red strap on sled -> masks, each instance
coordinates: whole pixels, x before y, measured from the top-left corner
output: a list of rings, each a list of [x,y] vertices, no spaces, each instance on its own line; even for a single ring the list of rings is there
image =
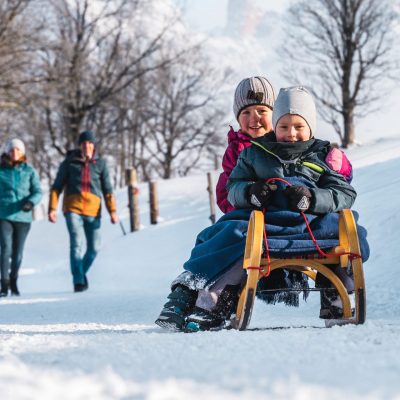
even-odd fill
[[[265,221],[266,209],[263,209],[262,211],[264,215],[264,225],[263,234],[265,249],[264,255],[267,260],[267,272],[260,267],[248,267],[248,269],[259,269],[262,276],[264,277],[268,277],[271,271],[270,258],[268,244]],[[324,258],[328,258],[330,256],[322,250],[318,244],[314,236],[306,216],[304,212],[300,210],[300,214],[301,214],[305,222],[307,229],[319,255]],[[352,260],[357,258],[361,258],[361,255],[355,253],[349,252],[342,252],[335,255],[338,256],[348,255],[351,261]],[[293,186],[289,182],[284,179],[280,178],[270,178],[266,181],[267,185],[273,181],[280,181],[289,186]]]

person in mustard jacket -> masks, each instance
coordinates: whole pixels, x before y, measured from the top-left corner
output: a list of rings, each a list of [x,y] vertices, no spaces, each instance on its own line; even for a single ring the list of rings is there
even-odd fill
[[[103,195],[106,207],[110,215],[113,224],[118,221],[115,200],[107,166],[105,160],[98,155],[95,150],[95,138],[92,131],[84,131],[79,136],[79,149],[68,152],[66,158],[61,164],[50,192],[48,218],[50,222],[55,223],[57,219],[57,207],[60,194],[64,189],[63,210],[70,239],[70,263],[73,282],[75,292],[81,292],[88,289],[87,273],[93,262],[98,252],[100,244],[101,204],[101,195]],[[84,238],[86,238],[86,251],[83,255],[83,246]]]
[[[24,245],[31,226],[32,218],[32,210],[40,201],[42,196],[42,192],[38,175],[35,169],[26,162],[25,149],[24,143],[19,139],[12,139],[7,142],[5,146],[5,152],[2,154],[0,164],[0,238],[1,256],[0,260],[1,270],[1,286],[0,297],[8,296],[9,288],[12,295],[20,295],[17,284],[18,275],[22,260]]]

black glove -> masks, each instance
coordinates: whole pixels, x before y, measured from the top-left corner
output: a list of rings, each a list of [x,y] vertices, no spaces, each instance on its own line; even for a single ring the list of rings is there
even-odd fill
[[[259,208],[265,208],[271,204],[273,193],[276,189],[276,185],[268,184],[264,181],[258,181],[249,186],[248,193],[248,201],[253,205]]]
[[[24,212],[28,212],[32,210],[33,208],[33,203],[29,201],[28,201],[23,204],[22,209]]]
[[[305,212],[310,208],[312,199],[312,194],[308,188],[304,186],[296,185],[288,187],[284,190],[284,194],[288,197],[289,209],[295,211],[301,211]]]

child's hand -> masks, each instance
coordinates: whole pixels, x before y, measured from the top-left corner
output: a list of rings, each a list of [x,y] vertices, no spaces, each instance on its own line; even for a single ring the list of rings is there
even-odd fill
[[[311,205],[312,194],[307,187],[298,185],[295,185],[288,187],[284,190],[284,194],[288,197],[288,201],[290,210],[295,211],[304,212],[308,210]]]
[[[276,189],[276,185],[268,184],[263,180],[261,180],[249,186],[248,195],[248,201],[253,205],[259,208],[265,208],[269,206],[272,200],[273,193]]]

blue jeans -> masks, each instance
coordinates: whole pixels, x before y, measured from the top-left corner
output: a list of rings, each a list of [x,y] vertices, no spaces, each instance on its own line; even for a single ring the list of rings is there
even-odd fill
[[[31,225],[29,222],[20,222],[5,220],[0,220],[0,238],[1,256],[0,260],[1,280],[18,279],[18,272],[22,262],[23,251],[26,238],[29,232]]]
[[[100,244],[100,229],[101,221],[100,217],[95,217],[85,216],[74,213],[64,213],[70,238],[70,260],[71,272],[73,276],[73,284],[84,284],[85,280],[85,276],[92,264],[99,250]],[[84,236],[86,239],[86,251],[84,255],[83,254]]]

